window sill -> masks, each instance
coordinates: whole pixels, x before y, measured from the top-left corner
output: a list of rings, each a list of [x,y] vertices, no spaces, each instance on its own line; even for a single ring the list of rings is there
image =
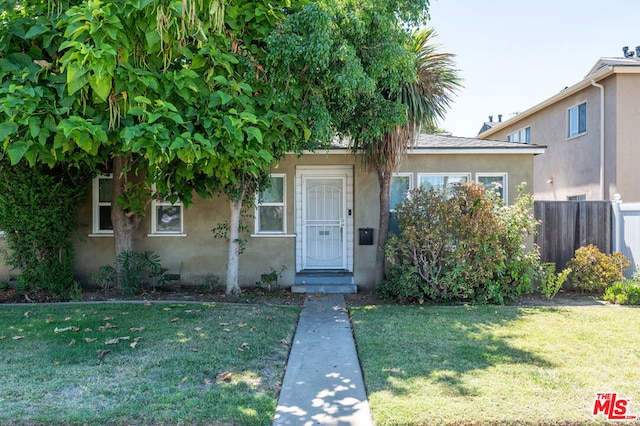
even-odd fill
[[[153,234],[147,234],[147,237],[187,237],[187,234],[181,233],[157,233]]]
[[[88,236],[92,238],[95,237],[112,237],[115,235],[112,233],[92,233],[88,235]]]
[[[275,233],[260,233],[256,234],[252,234],[251,237],[254,238],[272,238],[276,237],[287,238],[295,238],[296,234]]]
[[[574,136],[568,137],[567,136],[566,141],[570,141],[576,139],[577,139],[588,134],[588,132],[585,132]]]

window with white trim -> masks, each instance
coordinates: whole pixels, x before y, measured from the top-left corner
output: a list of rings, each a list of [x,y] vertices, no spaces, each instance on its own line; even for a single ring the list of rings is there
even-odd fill
[[[513,142],[530,144],[531,130],[530,126],[525,128],[521,129],[516,132],[509,134],[507,138],[509,142]]]
[[[580,195],[568,196],[567,199],[569,201],[586,201],[586,194],[582,194]]]
[[[172,203],[161,198],[152,199],[152,226],[151,233],[154,235],[168,235],[166,236],[184,235],[183,230],[183,205],[179,200],[173,203]]]
[[[418,185],[428,191],[432,189],[439,192],[449,193],[454,186],[470,180],[471,176],[470,174],[460,173],[437,174],[427,173],[418,173]]]
[[[111,212],[112,182],[113,184],[112,174],[102,174],[97,176],[93,180],[93,233],[111,235],[113,234],[113,226],[111,220]]]
[[[409,193],[413,188],[413,173],[397,173],[391,177],[390,194],[389,210],[393,212],[398,204],[401,204],[408,197]]]
[[[282,234],[286,233],[286,174],[270,174],[270,187],[257,195],[255,221],[255,234]]]
[[[577,105],[568,109],[568,139],[586,133],[587,129],[586,120],[587,105],[585,101],[584,103]]]
[[[476,181],[484,185],[487,191],[493,191],[507,204],[507,173],[476,173]]]

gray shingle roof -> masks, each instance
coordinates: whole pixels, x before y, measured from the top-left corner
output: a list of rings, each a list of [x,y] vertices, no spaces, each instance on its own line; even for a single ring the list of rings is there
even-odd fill
[[[492,140],[488,140],[472,138],[452,136],[448,134],[429,134],[421,133],[414,146],[410,147],[415,151],[444,150],[458,151],[465,150],[518,150],[543,149],[547,147],[538,145]],[[348,139],[335,140],[332,144],[331,149],[344,149],[348,147]]]

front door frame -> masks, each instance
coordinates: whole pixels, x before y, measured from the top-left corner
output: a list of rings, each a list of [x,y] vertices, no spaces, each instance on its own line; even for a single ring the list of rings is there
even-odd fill
[[[353,166],[349,165],[345,166],[296,166],[295,193],[295,217],[296,239],[296,272],[302,272],[305,268],[305,245],[303,227],[304,227],[303,206],[305,199],[303,195],[305,177],[322,177],[327,178],[332,177],[344,179],[345,184],[344,193],[345,204],[343,208],[345,217],[344,233],[345,243],[344,260],[343,262],[344,268],[338,269],[353,272],[354,227],[353,218]]]

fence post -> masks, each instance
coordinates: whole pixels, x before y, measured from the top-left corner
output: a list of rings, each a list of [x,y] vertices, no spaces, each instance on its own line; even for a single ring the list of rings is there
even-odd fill
[[[620,194],[615,194],[613,198],[613,204],[612,202],[613,212],[614,227],[613,244],[613,251],[622,252],[623,247],[624,233],[624,227],[622,214],[620,206],[622,203],[622,199]]]

